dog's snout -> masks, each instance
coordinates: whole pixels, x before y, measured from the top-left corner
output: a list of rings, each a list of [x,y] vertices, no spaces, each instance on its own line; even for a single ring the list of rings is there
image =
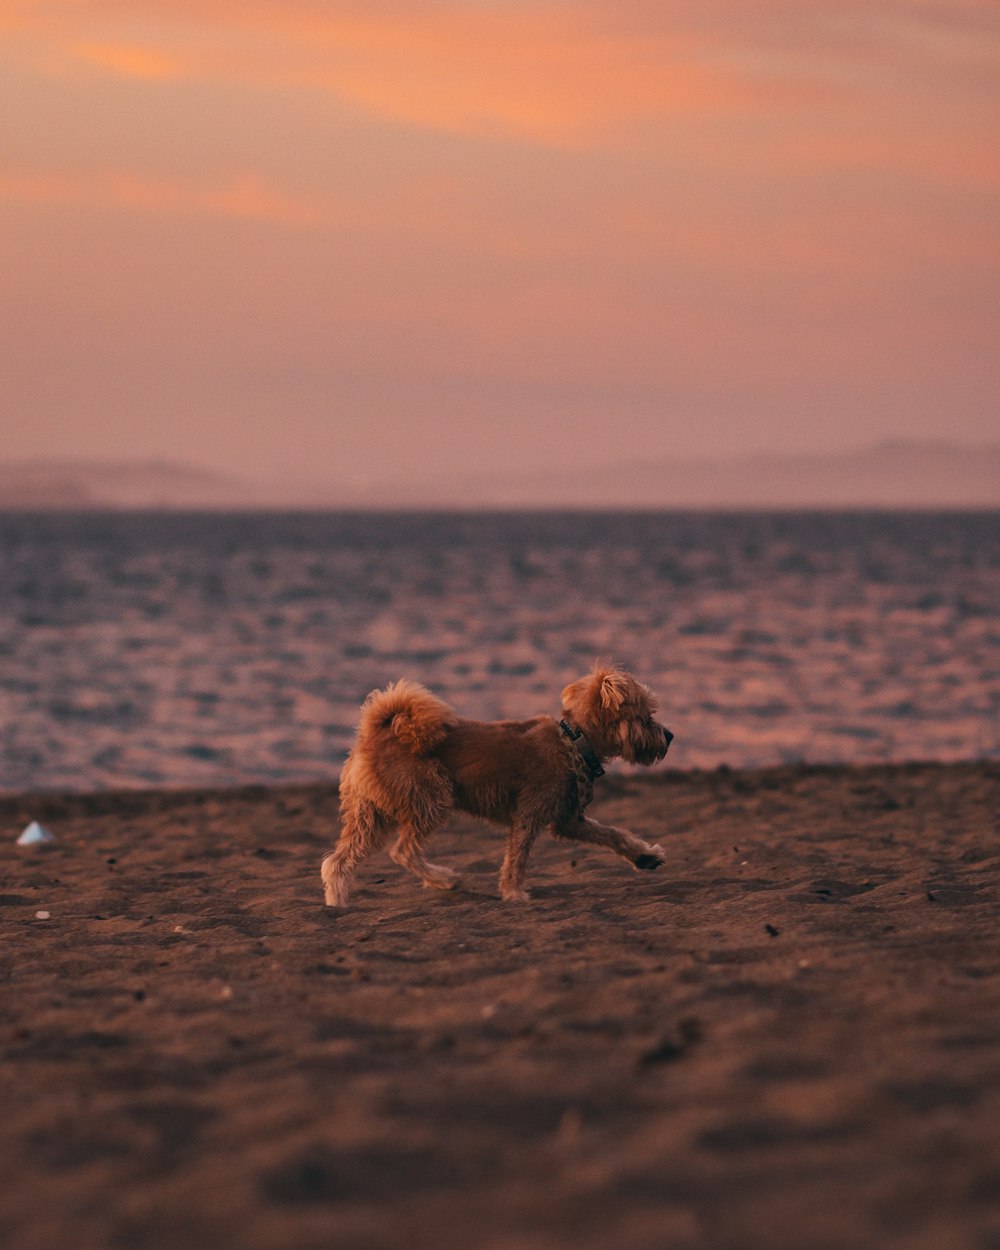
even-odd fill
[[[663,731],[665,740],[665,751],[668,749],[674,737],[673,733],[664,727]]]

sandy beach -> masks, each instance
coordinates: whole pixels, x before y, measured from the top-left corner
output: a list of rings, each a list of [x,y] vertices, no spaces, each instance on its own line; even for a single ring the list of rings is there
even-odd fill
[[[446,895],[426,891],[383,856],[363,867],[352,906],[338,913],[322,907],[317,863],[336,835],[337,790],[321,786],[0,797],[0,1047],[2,1058],[0,1241],[9,1250],[168,1250],[201,1246],[264,1250],[550,1250],[753,1248],[773,1250],[996,1250],[1000,1245],[1000,928],[997,923],[1000,763],[700,771],[606,779],[592,811],[665,845],[669,864],[656,874],[635,874],[607,855],[542,841],[532,858],[530,905],[501,905],[495,884],[503,836],[468,819],[455,820],[436,840],[433,857],[464,872],[464,888]],[[28,820],[41,819],[59,838],[48,850],[13,845]]]

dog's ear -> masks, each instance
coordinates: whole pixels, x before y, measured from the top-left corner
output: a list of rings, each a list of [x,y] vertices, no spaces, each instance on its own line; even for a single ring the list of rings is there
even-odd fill
[[[630,681],[627,675],[617,670],[600,668],[595,671],[594,676],[598,686],[600,704],[602,709],[614,715],[620,711],[627,697]]]
[[[567,685],[563,690],[561,696],[561,700],[563,708],[568,710],[573,707],[578,700],[582,692],[582,688],[590,678],[575,681]]]

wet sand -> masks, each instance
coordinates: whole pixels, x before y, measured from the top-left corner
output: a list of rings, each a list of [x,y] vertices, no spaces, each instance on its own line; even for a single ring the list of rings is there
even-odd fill
[[[655,874],[635,873],[603,853],[542,841],[532,859],[530,905],[502,905],[495,894],[501,835],[463,818],[437,836],[434,858],[463,870],[464,888],[445,895],[426,891],[383,856],[364,867],[352,905],[340,913],[322,908],[317,864],[336,827],[336,790],[323,787],[0,798],[0,1027],[3,1184],[0,1188],[0,1241],[8,1250],[234,1248],[242,1250],[522,1250],[851,1249],[990,1250],[1000,1246],[1000,927],[997,922],[1000,763],[626,775],[602,782],[593,813],[665,844],[669,865]],[[14,847],[21,826],[38,817],[60,838],[46,851]]]

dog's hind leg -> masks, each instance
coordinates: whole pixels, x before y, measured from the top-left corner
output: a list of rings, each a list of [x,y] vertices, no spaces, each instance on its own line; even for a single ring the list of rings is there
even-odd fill
[[[658,845],[649,844],[629,832],[610,826],[606,826],[583,816],[556,823],[552,827],[553,834],[559,838],[585,842],[605,847],[629,862],[638,870],[655,870],[664,862],[664,850]]]
[[[510,832],[507,851],[500,872],[500,894],[503,901],[527,901],[530,897],[524,886],[528,858],[539,829],[537,823],[516,816]]]
[[[326,905],[333,907],[344,906],[348,900],[353,873],[359,864],[382,845],[393,827],[393,822],[369,802],[361,802],[356,807],[348,806],[343,809],[341,833],[336,848],[322,859],[321,873]]]
[[[424,857],[423,846],[435,827],[425,828],[409,822],[403,824],[398,841],[390,851],[390,855],[393,860],[416,875],[424,887],[445,890],[454,888],[460,884],[460,877],[451,869],[431,863]]]

